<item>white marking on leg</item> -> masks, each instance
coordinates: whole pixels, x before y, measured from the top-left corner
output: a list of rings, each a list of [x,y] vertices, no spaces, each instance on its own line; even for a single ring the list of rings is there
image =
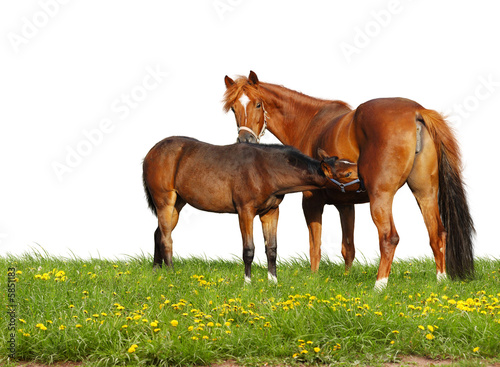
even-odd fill
[[[444,273],[438,271],[437,274],[437,281],[439,282],[443,281],[447,279],[447,275],[444,271]]]
[[[272,282],[273,283],[277,284],[278,281],[276,276],[275,276],[269,272],[268,273],[268,281]]]
[[[382,291],[386,287],[388,282],[388,278],[382,278],[376,281],[374,289],[377,291]]]
[[[251,282],[251,278],[245,275],[244,279],[245,283],[246,284],[250,284]]]

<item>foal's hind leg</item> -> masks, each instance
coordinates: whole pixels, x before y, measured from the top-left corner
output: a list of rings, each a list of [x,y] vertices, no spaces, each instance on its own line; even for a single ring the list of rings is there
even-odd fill
[[[154,233],[154,241],[155,245],[154,252],[154,256],[153,267],[155,268],[160,267],[161,269],[162,264],[162,260],[163,260],[161,252],[161,232],[159,226],[158,226]]]
[[[166,194],[164,202],[165,203],[163,207],[157,209],[158,221],[161,234],[161,243],[159,246],[159,252],[165,264],[169,267],[173,266],[172,257],[173,248],[172,247],[173,243],[171,235],[173,230],[178,222],[179,214],[185,203],[182,199],[177,196],[176,192],[171,191]]]
[[[262,223],[263,232],[265,241],[265,249],[267,257],[268,263],[268,280],[272,282],[277,283],[276,263],[277,255],[277,228],[279,213],[279,208],[269,210],[266,214],[259,216]]]

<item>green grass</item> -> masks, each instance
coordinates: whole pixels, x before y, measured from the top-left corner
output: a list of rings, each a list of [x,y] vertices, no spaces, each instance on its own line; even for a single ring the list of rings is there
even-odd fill
[[[152,271],[152,259],[144,257],[132,258],[127,261],[64,259],[33,253],[17,257],[0,258],[2,305],[8,306],[7,272],[9,267],[16,268],[16,359],[51,363],[57,361],[82,361],[90,365],[204,365],[230,359],[244,365],[260,365],[267,363],[292,364],[375,365],[397,360],[402,355],[416,355],[439,359],[450,358],[456,360],[474,359],[478,363],[500,361],[500,260],[476,260],[477,277],[469,282],[452,281],[436,282],[434,261],[429,259],[394,262],[387,289],[382,292],[372,291],[378,266],[356,263],[348,274],[344,274],[344,265],[323,259],[318,274],[311,274],[308,260],[298,259],[278,264],[278,285],[268,283],[266,265],[254,264],[252,284],[244,286],[242,260],[175,259],[175,269]],[[0,315],[0,363],[9,363],[9,315],[4,311]]]

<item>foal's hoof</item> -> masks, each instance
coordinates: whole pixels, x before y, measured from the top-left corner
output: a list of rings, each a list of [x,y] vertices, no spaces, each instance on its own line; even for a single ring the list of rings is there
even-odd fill
[[[268,281],[272,283],[277,284],[278,282],[277,277],[274,275],[270,273],[268,273]]]

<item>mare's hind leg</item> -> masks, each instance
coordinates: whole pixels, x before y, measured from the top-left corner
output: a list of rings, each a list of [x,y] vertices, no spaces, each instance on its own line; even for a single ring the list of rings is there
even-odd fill
[[[342,232],[342,255],[345,261],[345,271],[347,272],[351,267],[355,257],[354,234],[355,213],[353,204],[348,205],[335,205],[339,212],[341,222]]]
[[[372,218],[378,230],[379,242],[381,257],[375,285],[375,290],[380,290],[386,287],[396,248],[399,242],[399,237],[394,222],[392,212],[392,205],[394,193],[383,192],[376,195],[374,197],[370,196],[370,209]]]
[[[428,231],[430,243],[435,259],[436,265],[436,270],[438,281],[446,277],[445,255],[446,245],[446,233],[440,217],[438,202],[438,196],[439,184],[437,155],[432,141],[424,133],[424,148],[416,157],[414,165],[407,182],[416,199],[423,216],[426,227]]]
[[[176,192],[170,190],[165,197],[164,204],[161,208],[157,208],[158,219],[161,236],[159,247],[159,252],[161,257],[167,266],[170,267],[173,265],[172,258],[173,249],[172,232],[178,222],[179,214],[185,203],[182,199],[177,196]]]
[[[277,255],[277,228],[279,213],[279,208],[269,210],[266,214],[259,216],[262,223],[263,232],[265,241],[265,249],[267,257],[268,263],[268,280],[272,282],[277,283],[276,263]]]
[[[321,244],[322,222],[322,216],[325,203],[324,198],[324,194],[318,190],[316,191],[309,191],[303,192],[303,197],[302,206],[309,232],[310,252],[311,272],[318,272],[321,256]]]

